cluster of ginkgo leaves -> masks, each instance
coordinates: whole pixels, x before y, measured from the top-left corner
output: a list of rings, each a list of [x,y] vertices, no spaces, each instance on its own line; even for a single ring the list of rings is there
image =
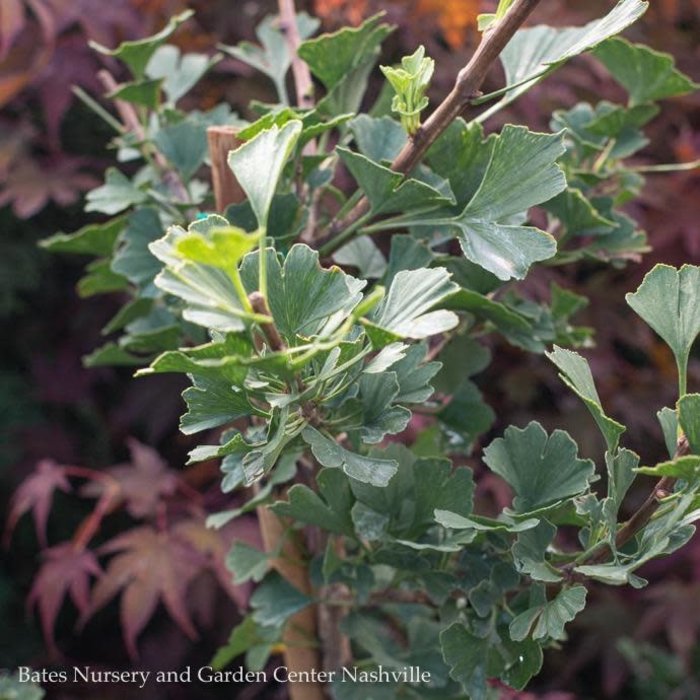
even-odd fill
[[[476,102],[499,100],[469,122],[459,118],[448,125],[408,177],[390,168],[419,126],[432,66],[421,50],[385,71],[391,86],[367,112],[362,111],[366,88],[391,27],[375,16],[359,27],[311,38],[318,23],[299,14],[300,56],[324,90],[311,109],[291,106],[286,81],[292,58],[279,26],[270,18],[258,30],[259,43],[223,48],[268,75],[279,93],[279,104],[251,104],[256,121],[237,120],[239,142],[227,161],[246,198],[214,214],[206,185],[195,176],[207,162],[205,125],[233,121],[226,106],[205,114],[180,112],[175,104],[212,61],[174,54],[165,42],[184,15],[152,39],[125,43],[109,53],[128,66],[133,77],[111,96],[133,105],[143,124],[139,137],[120,128],[116,143],[121,154],[144,160],[132,178],[112,168],[104,185],[88,195],[88,208],[117,218],[45,241],[49,249],[99,255],[78,287],[84,295],[121,289],[133,297],[106,329],[122,335],[90,357],[89,363],[149,364],[137,374],[173,372],[189,375],[181,428],[186,435],[206,431],[208,442],[191,451],[191,462],[221,458],[223,492],[258,484],[245,504],[208,518],[214,528],[265,504],[297,528],[318,527],[324,536],[308,562],[312,594],[297,589],[270,565],[278,553],[236,543],[227,560],[235,582],[256,581],[249,613],[213,662],[220,667],[245,652],[250,669],[262,668],[296,613],[310,605],[346,606],[341,625],[362,668],[419,666],[431,674],[430,685],[378,685],[377,698],[491,698],[490,677],[521,689],[541,667],[543,649],[565,638],[565,627],[585,606],[587,580],[643,586],[638,567],[683,545],[694,532],[700,482],[700,395],[688,393],[686,376],[691,346],[700,331],[700,268],[657,266],[627,301],[670,347],[678,361],[679,401],[659,413],[670,460],[648,467],[619,441],[625,428],[604,413],[586,359],[563,346],[588,345],[592,331],[570,325],[585,300],[553,284],[550,304],[532,302],[517,289],[533,266],[570,264],[582,259],[622,264],[646,250],[646,237],[619,208],[638,193],[643,177],[624,161],[647,144],[641,128],[658,112],[657,100],[688,93],[696,86],[674,68],[671,57],[615,37],[646,10],[645,1],[622,0],[603,18],[575,28],[535,27],[518,31],[501,55],[507,85]],[[561,429],[548,433],[537,423],[509,428],[482,451],[483,462],[513,489],[512,505],[494,518],[473,512],[473,471],[450,460],[471,454],[495,418],[471,378],[491,360],[478,338],[495,331],[520,348],[546,354],[593,415],[607,446],[601,471]],[[630,94],[628,104],[580,104],[552,115],[552,134],[510,124],[488,137],[480,124],[569,59],[589,50]],[[653,517],[623,540],[619,515],[625,495],[639,472],[664,478],[667,487]],[[433,424],[410,446],[385,440],[405,432],[417,407],[431,413]],[[357,192],[348,195],[337,186],[341,167],[357,182]],[[577,527],[579,547],[564,547],[559,527]],[[338,698],[365,697],[362,684],[337,686]],[[530,211],[539,205],[546,213],[547,231],[533,224]],[[606,495],[593,484],[604,473]],[[386,247],[375,239],[395,230]],[[365,200],[362,215],[347,217]]]

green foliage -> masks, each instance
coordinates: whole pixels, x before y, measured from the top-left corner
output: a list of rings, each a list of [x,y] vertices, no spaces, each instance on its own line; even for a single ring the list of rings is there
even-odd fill
[[[641,0],[620,0],[606,17],[593,21],[582,27],[555,28],[546,26],[541,26],[519,30],[504,49],[500,56],[506,76],[506,85],[503,98],[493,107],[489,109],[489,116],[519,97],[550,72],[578,54],[590,50],[608,38],[618,34],[635,21],[647,10],[648,3]]]
[[[667,265],[657,265],[645,278],[637,292],[627,295],[627,302],[638,315],[658,333],[671,349],[676,359],[679,378],[679,395],[685,394],[687,386],[687,367],[690,350],[700,331],[700,305],[698,298],[700,287],[700,269],[694,266],[684,265],[679,271]]]
[[[181,431],[189,435],[209,431],[190,455],[192,462],[221,459],[223,493],[239,492],[234,507],[208,518],[214,528],[266,506],[292,529],[315,528],[307,563],[312,592],[301,592],[270,565],[282,549],[264,552],[238,541],[225,560],[235,582],[256,582],[249,613],[213,661],[220,668],[244,652],[249,669],[262,668],[296,613],[313,604],[346,610],[338,631],[350,638],[358,670],[419,665],[431,671],[431,684],[377,685],[379,697],[489,698],[491,678],[521,690],[542,666],[543,650],[566,639],[566,625],[586,606],[586,581],[642,587],[637,568],[682,546],[694,532],[700,476],[699,395],[687,393],[687,362],[699,329],[699,268],[657,266],[627,301],[670,347],[677,359],[681,386],[677,406],[659,413],[671,459],[639,468],[640,457],[619,444],[626,428],[605,413],[586,359],[566,347],[590,346],[593,330],[572,324],[587,300],[553,282],[547,300],[534,300],[519,282],[541,265],[628,263],[646,249],[646,238],[620,208],[638,194],[644,178],[624,161],[647,143],[642,129],[659,111],[654,101],[694,87],[663,55],[612,38],[647,9],[640,0],[622,0],[606,17],[577,28],[537,27],[518,31],[501,56],[507,79],[501,100],[470,123],[460,118],[444,125],[422,162],[405,175],[390,166],[401,149],[412,149],[433,66],[421,48],[384,73],[396,92],[393,105],[401,120],[359,112],[388,27],[377,15],[358,27],[310,38],[318,24],[305,15],[297,16],[302,58],[325,91],[313,107],[289,105],[286,82],[292,58],[275,19],[267,18],[257,32],[261,44],[222,48],[272,78],[281,99],[277,105],[253,105],[256,121],[241,122],[222,105],[206,113],[181,113],[176,103],[216,59],[180,53],[164,43],[185,14],[153,38],[115,49],[135,77],[117,93],[141,110],[143,134],[118,133],[120,155],[141,160],[132,177],[110,168],[104,184],[89,194],[87,208],[113,219],[44,241],[47,249],[96,256],[78,290],[85,294],[128,289],[130,300],[105,329],[121,336],[91,356],[92,364],[115,362],[140,366],[139,374],[178,373],[188,377]],[[511,425],[481,451],[482,440],[497,417],[480,392],[478,376],[492,360],[485,336],[494,333],[525,352],[546,353],[593,416],[607,448],[600,465],[582,456],[570,434],[532,422],[522,429]],[[550,134],[511,124],[486,136],[481,122],[575,55],[592,49],[630,95],[626,105],[581,103],[552,115]],[[208,186],[197,178],[206,162],[206,126],[236,124],[241,142],[227,161],[247,198],[214,215]],[[624,497],[639,473],[675,480],[654,514],[630,534],[618,518]],[[475,510],[473,465],[482,461],[512,494],[512,506],[487,516]],[[155,549],[159,536],[150,530],[137,541],[124,540],[115,550]],[[352,195],[338,189],[345,168],[360,188]],[[491,33],[511,4],[503,0],[492,19]],[[338,697],[359,697],[358,684],[341,688]],[[594,487],[600,472],[607,477],[607,493]],[[390,243],[372,236],[395,230]]]
[[[382,71],[394,90],[395,94],[392,103],[392,110],[400,115],[402,126],[409,135],[415,134],[420,125],[420,113],[428,106],[429,101],[425,93],[429,85],[434,69],[434,61],[425,56],[425,49],[421,45],[412,56],[407,56],[402,59],[400,68],[381,66]]]
[[[126,41],[122,43],[115,49],[111,50],[95,42],[91,42],[92,48],[104,54],[117,58],[127,65],[137,80],[141,80],[144,76],[147,64],[157,50],[175,31],[178,27],[193,15],[193,10],[188,10],[178,15],[174,16],[162,30],[153,36],[137,41]]]
[[[594,55],[601,61],[614,77],[629,92],[629,106],[640,105],[675,96],[686,94],[696,90],[698,86],[686,76],[675,69],[673,56],[655,51],[643,45],[633,44],[621,38],[610,38],[595,49]]]
[[[41,700],[45,695],[44,690],[38,685],[21,677],[18,673],[11,676],[3,674],[0,677],[0,700]]]

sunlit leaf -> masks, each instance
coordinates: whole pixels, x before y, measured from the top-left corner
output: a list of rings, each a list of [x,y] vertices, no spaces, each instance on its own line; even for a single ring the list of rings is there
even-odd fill
[[[432,310],[458,287],[450,280],[450,276],[444,268],[424,269],[397,272],[384,299],[368,319],[362,319],[375,347],[380,347],[405,337],[418,339],[427,337],[450,329],[457,325],[458,319],[454,313],[442,310]]]
[[[301,133],[302,123],[298,120],[291,120],[280,128],[276,126],[262,132],[229,153],[228,163],[236,178],[246,194],[261,228],[266,228],[271,204],[283,169]]]
[[[634,22],[646,11],[649,3],[639,0],[620,0],[617,4],[606,16],[580,27],[555,28],[544,25],[518,30],[499,56],[506,74],[506,85],[511,87],[500,101],[488,111],[489,115],[508,104],[535,85],[549,71],[573,57],[594,47],[606,39],[617,34]]]

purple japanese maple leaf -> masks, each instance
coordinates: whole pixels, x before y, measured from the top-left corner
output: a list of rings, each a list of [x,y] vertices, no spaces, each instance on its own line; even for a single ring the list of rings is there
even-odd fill
[[[46,527],[54,492],[57,488],[66,493],[71,491],[71,486],[65,474],[63,467],[52,460],[46,458],[38,463],[34,472],[22,482],[14,494],[11,501],[5,534],[5,543],[7,544],[20,517],[26,513],[32,511],[39,540],[42,547],[47,547]]]
[[[128,442],[132,462],[117,465],[106,470],[120,485],[120,497],[130,515],[135,518],[146,518],[155,514],[158,506],[162,499],[175,493],[178,482],[177,476],[168,467],[155,450],[132,438]],[[80,492],[83,495],[100,497],[106,485],[99,481],[92,481],[83,486]]]
[[[94,553],[86,549],[78,548],[70,541],[55,546],[43,552],[43,563],[35,579],[27,600],[27,608],[37,607],[41,622],[43,633],[49,647],[55,651],[55,642],[53,633],[56,617],[65,599],[68,595],[82,616],[86,613],[90,600],[90,580],[92,576],[99,576],[102,572]]]
[[[143,526],[129,531],[116,537],[100,548],[100,553],[117,553],[110,561],[104,574],[93,588],[91,602],[83,617],[83,622],[121,592],[121,622],[125,644],[131,657],[137,658],[136,639],[154,613],[159,601],[163,603],[170,616],[185,634],[192,639],[197,638],[197,632],[191,620],[186,601],[186,595],[189,585],[205,566],[205,557],[185,540],[171,532],[157,530],[149,526]]]

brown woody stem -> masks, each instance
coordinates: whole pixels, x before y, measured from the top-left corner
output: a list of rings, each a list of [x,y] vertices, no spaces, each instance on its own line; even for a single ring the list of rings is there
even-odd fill
[[[212,178],[217,212],[224,212],[230,204],[243,202],[245,195],[228,164],[228,154],[242,143],[237,137],[238,128],[230,126],[212,126],[207,128],[207,136],[209,153],[212,166]]]
[[[541,0],[516,0],[507,13],[492,29],[485,32],[479,45],[468,63],[459,73],[452,90],[426,121],[411,137],[391,165],[391,169],[405,175],[409,174],[420,161],[428,149],[479,93],[480,88],[491,66],[499,56],[503,49]],[[342,219],[333,223],[326,238],[321,241],[325,253],[329,254],[336,249],[334,240],[339,233],[351,227],[369,211],[369,202],[364,196],[353,209]]]
[[[287,524],[264,506],[259,506],[257,510],[265,551],[270,552],[279,551],[279,555],[270,562],[283,578],[301,592],[309,596],[313,595],[308,575],[306,559],[297,540],[288,536]],[[316,615],[315,606],[308,607],[290,617],[285,626],[282,639],[284,646],[284,663],[290,673],[297,672],[321,670],[321,663],[316,630]],[[288,684],[290,700],[327,700],[323,687],[319,682],[299,682]]]
[[[305,553],[297,540],[290,536],[289,526],[262,504],[256,510],[265,551],[269,553],[276,553],[270,564],[283,578],[300,591],[310,596],[313,594],[309,578]],[[310,606],[290,617],[285,626],[282,639],[284,646],[284,664],[290,672],[310,671],[320,669],[321,665],[316,628],[316,606]],[[208,130],[208,139],[213,172],[212,177],[218,211],[222,212],[229,204],[243,201],[244,194],[228,166],[228,152],[238,144],[233,130],[215,128]],[[265,297],[257,291],[248,296],[252,307],[256,313],[270,317],[270,323],[261,323],[261,328],[271,349],[276,351],[283,350],[285,345],[273,321]],[[316,682],[299,682],[288,684],[290,700],[327,700],[323,686]]]
[[[280,23],[280,28],[284,35],[292,60],[292,70],[295,85],[297,106],[301,108],[313,108],[313,84],[308,66],[298,55],[298,48],[301,42],[296,21],[296,14],[294,0],[278,0]]]
[[[270,323],[261,323],[261,328],[270,348],[274,351],[278,352],[284,349],[285,345],[275,325],[266,300],[262,293],[258,292],[253,292],[248,297],[254,312],[269,317]]]

